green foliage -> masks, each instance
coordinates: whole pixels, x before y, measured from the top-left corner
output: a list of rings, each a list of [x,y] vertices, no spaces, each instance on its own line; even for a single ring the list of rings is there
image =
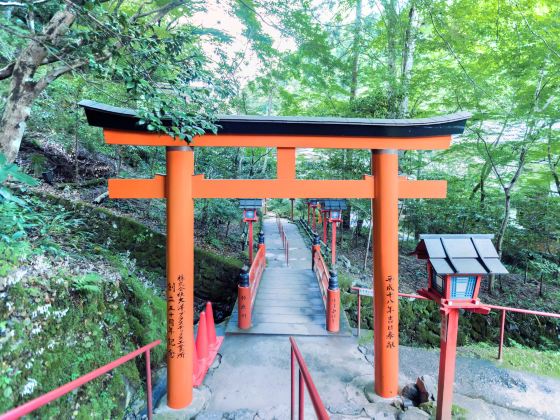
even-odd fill
[[[84,275],[74,278],[72,282],[72,289],[78,293],[89,294],[97,294],[101,292],[101,283],[103,279],[96,273],[89,273]]]
[[[146,288],[135,274],[119,277],[115,269],[98,260],[96,272],[80,274],[82,261],[66,257],[53,259],[38,251],[32,257],[24,252],[20,252],[15,263],[13,258],[7,270],[8,279],[13,279],[3,291],[3,304],[0,309],[3,352],[0,356],[0,411],[4,411],[60,386],[135,349],[165,335],[165,302],[152,291]],[[89,418],[92,412],[101,417],[123,417],[127,383],[138,393],[137,398],[142,398],[144,368],[142,363],[131,361],[116,369],[112,373],[86,385],[38,411],[37,416],[48,418]],[[160,363],[165,355],[162,345],[152,353],[154,365]],[[13,276],[19,270],[24,270],[25,276]],[[28,241],[22,241],[28,248],[32,246]]]
[[[25,185],[36,185],[37,181],[33,178],[20,171],[16,165],[12,163],[8,163],[4,155],[0,152],[0,202],[7,201],[14,202],[22,206],[25,203],[19,199],[7,188],[3,185],[5,181],[11,178]]]

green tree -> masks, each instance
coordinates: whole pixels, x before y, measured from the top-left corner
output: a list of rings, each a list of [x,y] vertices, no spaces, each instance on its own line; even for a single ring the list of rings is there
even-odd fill
[[[0,122],[0,148],[10,162],[16,158],[34,101],[56,80],[65,74],[84,74],[92,71],[102,79],[122,84],[126,91],[117,101],[125,103],[135,100],[144,122],[150,130],[160,130],[184,139],[214,128],[211,122],[214,102],[208,99],[211,94],[218,98],[223,92],[204,69],[205,61],[198,45],[197,30],[178,21],[194,10],[195,4],[183,0],[148,2],[97,0],[82,1],[66,0],[62,2],[46,0],[42,1],[0,2],[0,27],[9,43],[0,56],[0,80],[10,80]],[[164,114],[172,120],[168,126],[161,120]]]

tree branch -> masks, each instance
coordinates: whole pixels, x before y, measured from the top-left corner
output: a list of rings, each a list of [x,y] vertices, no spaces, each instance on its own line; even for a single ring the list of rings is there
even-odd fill
[[[15,62],[12,62],[5,66],[4,68],[0,69],[0,80],[3,80],[8,78],[12,76],[13,70],[15,66]]]
[[[0,1],[0,7],[28,7],[31,5],[36,5],[50,1],[51,0],[35,0],[37,1],[30,2],[26,2],[6,1]]]
[[[157,21],[161,19],[168,13],[174,9],[183,5],[187,3],[187,0],[176,0],[165,5],[159,8],[155,9],[142,13],[137,14],[133,16],[132,20],[137,20],[149,16],[156,14],[158,16],[153,20]]]
[[[39,92],[45,89],[48,85],[61,76],[67,73],[78,69],[85,66],[89,63],[89,59],[80,59],[82,60],[77,60],[72,63],[69,63],[59,67],[46,75],[38,81],[35,87]],[[111,57],[111,53],[105,53],[107,54],[96,57],[95,60],[97,62],[105,61]]]

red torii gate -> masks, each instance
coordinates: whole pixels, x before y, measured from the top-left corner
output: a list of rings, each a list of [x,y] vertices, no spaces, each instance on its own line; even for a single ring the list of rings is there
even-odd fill
[[[90,125],[104,128],[105,143],[123,145],[165,146],[167,173],[151,179],[109,179],[109,198],[167,198],[167,222],[168,406],[176,409],[188,406],[192,399],[193,297],[194,259],[194,198],[372,198],[374,285],[374,314],[375,392],[383,397],[397,396],[398,386],[398,200],[405,198],[446,198],[447,181],[409,180],[398,175],[398,150],[428,150],[449,148],[452,134],[462,134],[469,113],[461,113],[435,118],[392,120],[341,118],[226,116],[218,119],[217,124],[220,128],[217,135],[209,134],[195,137],[189,145],[170,136],[147,131],[133,110],[114,107],[90,101],[82,101]],[[277,149],[277,178],[270,180],[213,180],[194,174],[194,151],[195,147],[272,147]],[[295,178],[296,148],[323,148],[368,149],[372,151],[371,175],[365,175],[362,180],[301,180]]]

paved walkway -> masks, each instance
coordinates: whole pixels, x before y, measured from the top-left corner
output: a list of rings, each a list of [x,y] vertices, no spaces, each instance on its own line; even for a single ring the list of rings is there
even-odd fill
[[[238,315],[236,306],[229,321],[226,333],[231,334],[307,335],[320,336],[334,335],[326,331],[326,318],[325,309],[318,282],[311,268],[311,250],[304,242],[296,226],[282,218],[282,222],[289,244],[289,266],[286,267],[284,250],[275,218],[264,218],[263,223],[263,228],[265,235],[267,266],[262,277],[252,314],[252,328],[245,330],[238,330],[237,325]],[[349,328],[345,313],[341,313],[341,335],[349,335]]]

